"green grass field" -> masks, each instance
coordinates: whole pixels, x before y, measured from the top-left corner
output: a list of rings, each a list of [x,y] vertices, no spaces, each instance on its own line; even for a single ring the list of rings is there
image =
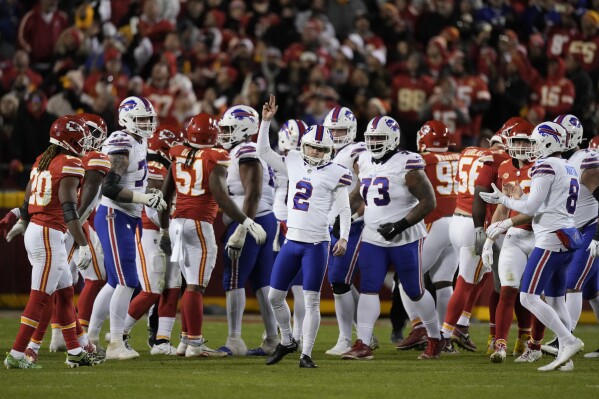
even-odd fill
[[[142,354],[139,359],[121,362],[111,361],[93,368],[68,369],[64,364],[64,354],[48,353],[47,340],[41,350],[39,363],[44,368],[40,370],[0,370],[0,398],[146,398],[285,398],[388,398],[392,397],[437,398],[559,398],[599,398],[599,359],[584,359],[580,353],[575,358],[575,372],[539,373],[536,368],[551,361],[548,357],[535,364],[515,364],[511,356],[501,365],[492,364],[482,349],[474,353],[462,352],[458,355],[442,357],[439,361],[417,361],[418,351],[396,351],[388,341],[390,330],[388,320],[380,320],[375,331],[381,342],[381,348],[375,352],[375,359],[371,361],[344,361],[324,355],[324,351],[336,343],[337,329],[334,319],[324,318],[312,357],[319,366],[316,370],[298,369],[298,355],[290,355],[278,365],[267,367],[263,358],[192,359],[150,356],[146,340],[145,323],[140,323],[133,332],[132,346]],[[0,314],[0,348],[3,353],[9,349],[18,329],[18,312],[5,312]],[[218,347],[224,343],[227,328],[225,318],[206,317],[204,331],[211,347]],[[262,329],[256,316],[248,316],[243,335],[249,347],[259,346]],[[599,348],[599,326],[579,326],[576,334],[585,342],[587,351]],[[482,348],[486,342],[487,325],[477,324],[472,327],[473,340]],[[175,333],[179,332],[179,325],[175,325]]]

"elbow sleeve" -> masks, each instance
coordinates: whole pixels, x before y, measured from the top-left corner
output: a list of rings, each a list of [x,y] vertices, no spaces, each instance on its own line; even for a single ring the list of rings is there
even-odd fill
[[[73,220],[78,219],[79,219],[79,215],[77,209],[77,204],[74,202],[66,202],[61,204],[62,209],[65,223],[67,223]]]
[[[111,171],[105,176],[102,187],[102,195],[110,199],[115,200],[122,189],[118,184],[120,182],[121,176],[116,173]]]

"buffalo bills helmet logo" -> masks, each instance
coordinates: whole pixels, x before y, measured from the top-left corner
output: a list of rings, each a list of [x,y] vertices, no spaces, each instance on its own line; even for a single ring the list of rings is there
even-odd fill
[[[120,111],[129,111],[135,108],[137,104],[136,103],[134,99],[130,100],[121,104],[119,110]]]
[[[386,121],[386,125],[395,132],[398,132],[399,130],[399,125],[395,121],[391,119],[387,119]]]
[[[231,112],[231,114],[235,119],[240,120],[244,120],[244,119],[249,117],[250,121],[254,122],[254,115],[251,113],[242,109],[236,109]]]
[[[345,117],[350,121],[354,122],[356,120],[354,115],[348,108],[345,113]]]
[[[555,139],[558,143],[562,141],[559,134],[553,129],[550,126],[546,125],[542,125],[537,128],[538,132],[541,136],[546,137],[550,136],[555,138]]]

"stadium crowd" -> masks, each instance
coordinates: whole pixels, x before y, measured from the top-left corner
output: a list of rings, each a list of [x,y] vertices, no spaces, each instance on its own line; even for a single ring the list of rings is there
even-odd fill
[[[3,187],[24,187],[29,176],[23,167],[31,164],[47,145],[49,127],[57,116],[89,111],[104,117],[111,132],[116,129],[116,107],[128,95],[144,95],[155,104],[161,123],[182,125],[200,111],[220,115],[232,104],[247,104],[259,110],[268,93],[276,93],[281,105],[279,121],[300,117],[309,125],[322,123],[329,109],[338,104],[351,108],[357,116],[359,140],[369,120],[380,114],[397,118],[402,130],[402,145],[414,151],[417,129],[428,119],[442,120],[454,134],[457,150],[488,137],[509,117],[521,114],[534,124],[568,112],[579,116],[587,139],[596,134],[599,72],[599,17],[597,0],[397,0],[393,1],[339,0],[290,1],[164,0],[4,0],[0,2],[0,161]]]

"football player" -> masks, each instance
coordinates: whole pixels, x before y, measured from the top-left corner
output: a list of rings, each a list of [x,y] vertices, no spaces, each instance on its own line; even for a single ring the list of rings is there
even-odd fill
[[[177,349],[177,353],[189,357],[227,356],[226,352],[212,350],[205,346],[205,340],[202,334],[203,308],[203,295],[215,265],[217,254],[217,246],[213,228],[213,222],[219,206],[225,214],[240,225],[245,235],[248,231],[259,246],[266,241],[266,233],[260,225],[242,213],[236,203],[229,197],[225,181],[230,160],[229,155],[225,150],[213,148],[217,144],[219,130],[217,118],[203,112],[193,117],[186,129],[187,143],[175,146],[169,152],[173,161],[166,176],[163,186],[164,197],[168,204],[176,190],[177,202],[172,221],[169,227],[169,212],[163,212],[161,216],[161,227],[169,229],[169,235],[162,234],[160,247],[168,254],[172,252],[171,261],[178,264],[188,284],[181,301],[182,325],[181,343]]]
[[[528,259],[520,287],[520,302],[536,316],[540,321],[557,335],[560,341],[560,348],[556,359],[547,365],[539,368],[539,372],[555,370],[566,364],[583,346],[582,341],[574,336],[560,319],[570,324],[564,301],[556,302],[551,306],[543,301],[540,296],[543,291],[551,291],[556,298],[565,296],[566,286],[566,269],[572,258],[574,251],[582,246],[582,238],[580,232],[576,229],[573,217],[578,199],[579,189],[578,172],[561,155],[566,147],[567,133],[562,125],[552,122],[543,122],[534,128],[531,138],[533,142],[532,153],[537,159],[531,171],[531,183],[530,194],[519,199],[507,197],[494,184],[492,193],[479,193],[487,203],[502,204],[508,208],[533,217],[532,225],[535,236],[535,246]]]
[[[369,345],[374,325],[380,314],[379,294],[389,265],[393,264],[409,301],[424,324],[428,334],[428,347],[419,359],[437,359],[442,349],[438,319],[433,298],[424,287],[421,268],[422,248],[426,231],[423,220],[436,206],[434,190],[424,171],[425,163],[419,154],[399,150],[400,128],[396,121],[388,116],[380,116],[370,120],[365,133],[365,139],[368,150],[358,157],[358,167],[361,184],[352,193],[353,208],[364,202],[364,230],[362,236],[360,264],[361,290],[357,310],[357,320],[358,337],[350,351],[342,355],[342,359],[373,359],[372,351]]]
[[[417,146],[425,164],[425,172],[433,187],[436,199],[436,208],[425,217],[424,222],[428,235],[423,244],[422,259],[422,274],[428,272],[436,291],[436,307],[439,320],[444,320],[447,304],[453,292],[453,278],[458,266],[457,253],[451,244],[450,237],[449,223],[454,212],[457,198],[457,184],[454,178],[456,174],[460,154],[448,151],[452,135],[444,123],[434,120],[425,122],[417,133]],[[406,338],[397,344],[396,349],[408,349],[418,347],[427,342],[426,329],[405,294],[404,290],[400,288],[402,296],[402,301],[411,320],[412,330]]]
[[[21,318],[21,325],[11,351],[7,354],[4,363],[7,368],[27,369],[40,367],[25,357],[25,350],[37,326],[44,308],[50,300],[51,295],[55,292],[57,321],[61,327],[67,350],[66,362],[69,367],[90,366],[100,363],[104,360],[83,349],[77,338],[75,309],[73,303],[74,289],[63,239],[65,232],[69,231],[79,247],[78,267],[83,268],[88,266],[92,258],[86,237],[81,225],[77,208],[77,190],[84,176],[83,164],[79,158],[85,155],[84,143],[89,139],[89,130],[81,118],[65,116],[54,121],[50,131],[50,146],[35,161],[26,190],[25,203],[21,210],[21,217],[7,237],[8,242],[18,234],[25,233],[24,241],[32,267],[31,291],[28,302]]]
[[[320,292],[330,253],[330,236],[327,218],[335,202],[340,216],[340,237],[332,251],[333,256],[343,256],[346,252],[351,220],[347,188],[352,182],[351,172],[343,166],[330,162],[334,143],[330,131],[322,126],[311,126],[302,138],[300,151],[291,150],[284,158],[270,148],[268,134],[271,120],[277,109],[274,96],[271,95],[268,103],[264,105],[262,113],[263,119],[258,138],[258,154],[278,171],[287,171],[289,182],[287,236],[274,265],[271,280],[271,290],[269,296],[281,333],[281,342],[271,356],[267,359],[266,364],[271,365],[278,363],[288,354],[296,351],[299,345],[292,335],[290,319],[290,311],[285,299],[290,286],[298,272],[302,271],[305,307],[306,311],[303,326],[302,352],[299,364],[301,368],[317,368],[311,358],[311,354],[320,322]]]
[[[269,283],[273,261],[273,243],[276,232],[277,222],[272,210],[274,200],[275,180],[274,173],[267,163],[260,159],[256,151],[256,144],[248,139],[258,131],[259,115],[253,108],[243,105],[238,105],[230,108],[225,112],[220,121],[219,143],[229,152],[231,163],[227,176],[227,183],[231,197],[248,217],[256,221],[268,233],[265,246],[257,244],[254,239],[246,240],[247,229],[223,215],[223,220],[226,226],[226,246],[224,262],[223,284],[226,294],[228,329],[227,341],[220,349],[231,355],[263,355],[273,353],[279,341],[275,318],[268,299]],[[246,303],[245,282],[250,281],[258,302],[266,331],[261,347],[248,352],[246,344],[241,337],[242,327],[242,318]]]
[[[339,356],[351,350],[352,342],[352,326],[359,294],[352,282],[356,269],[359,252],[359,242],[363,227],[363,217],[357,214],[353,214],[346,254],[340,257],[329,257],[328,278],[334,295],[335,311],[339,328],[339,335],[337,343],[334,347],[326,351],[326,354]],[[356,166],[358,156],[367,149],[364,142],[355,143],[357,124],[355,116],[351,110],[346,107],[334,107],[325,118],[323,126],[331,132],[333,139],[334,151],[332,162],[343,166],[353,172],[352,185],[348,188],[349,192],[353,191],[358,182]],[[333,225],[331,243],[333,247],[339,238],[339,224],[336,220],[339,211],[333,206],[328,222]]]
[[[136,231],[141,228],[141,213],[144,205],[162,211],[166,206],[159,189],[150,189],[146,191],[148,172],[146,157],[147,153],[147,139],[151,137],[156,128],[156,114],[151,103],[145,97],[128,97],[121,102],[118,112],[119,122],[123,130],[113,132],[102,146],[102,152],[108,155],[112,167],[103,181],[101,203],[96,212],[94,224],[102,245],[108,279],[106,284],[96,298],[88,331],[90,338],[95,345],[99,341],[98,337],[102,322],[109,312],[110,319],[110,342],[106,351],[106,358],[124,360],[139,357],[138,353],[125,343],[124,326],[130,301],[134,290],[139,283],[136,267]]]

